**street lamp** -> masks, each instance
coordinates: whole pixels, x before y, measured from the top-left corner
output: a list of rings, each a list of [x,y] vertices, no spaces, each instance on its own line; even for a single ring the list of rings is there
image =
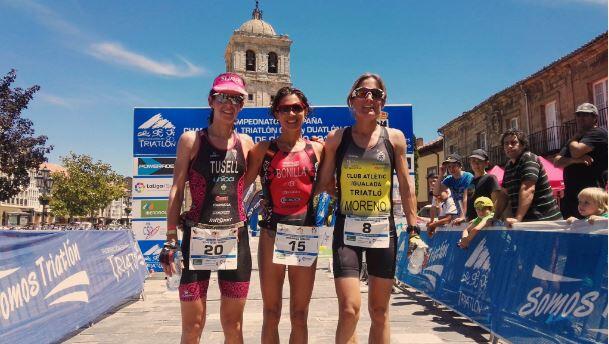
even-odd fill
[[[42,225],[46,224],[47,207],[50,201],[49,196],[53,182],[53,180],[50,175],[50,170],[45,167],[38,171],[36,178],[37,183],[37,187],[38,187],[42,194],[39,198],[39,203],[43,206],[42,217]]]

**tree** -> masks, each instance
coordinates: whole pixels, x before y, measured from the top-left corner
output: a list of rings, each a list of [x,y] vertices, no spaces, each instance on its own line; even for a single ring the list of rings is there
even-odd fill
[[[28,185],[30,181],[29,171],[33,169],[37,170],[42,163],[46,161],[45,155],[52,150],[53,146],[46,146],[47,136],[34,136],[33,121],[21,117],[21,112],[27,108],[28,104],[33,98],[34,93],[41,88],[35,85],[25,90],[11,87],[16,78],[16,71],[13,69],[0,80],[0,201],[4,201],[16,195]]]
[[[71,219],[76,216],[87,216],[94,218],[99,210],[105,208],[114,200],[123,196],[125,190],[122,176],[113,171],[110,165],[101,161],[94,162],[89,155],[80,155],[70,152],[69,156],[61,157],[62,165],[66,168],[66,172],[55,172],[52,176],[54,181],[51,193],[51,207],[54,214],[61,216],[67,216]]]

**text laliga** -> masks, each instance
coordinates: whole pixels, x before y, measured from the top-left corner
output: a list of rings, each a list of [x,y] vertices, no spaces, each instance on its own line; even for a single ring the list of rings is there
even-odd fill
[[[534,313],[535,316],[550,314],[556,316],[560,313],[564,318],[571,314],[575,317],[584,317],[590,315],[594,309],[594,303],[598,298],[600,294],[596,291],[592,291],[587,293],[582,296],[580,292],[576,292],[572,294],[552,293],[544,293],[543,287],[536,287],[529,292],[527,296],[527,302],[519,309],[518,314],[523,317]]]

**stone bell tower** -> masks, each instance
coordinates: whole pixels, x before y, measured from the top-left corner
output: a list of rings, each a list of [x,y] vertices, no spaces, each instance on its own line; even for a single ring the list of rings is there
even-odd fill
[[[256,0],[256,5],[252,13],[252,18],[244,23],[234,32],[229,41],[225,53],[226,71],[237,73],[245,79],[248,96],[245,102],[245,107],[268,107],[278,89],[285,86],[291,86],[290,69],[290,47],[292,42],[287,35],[278,35],[270,24],[262,20],[262,12],[259,8],[259,4]]]

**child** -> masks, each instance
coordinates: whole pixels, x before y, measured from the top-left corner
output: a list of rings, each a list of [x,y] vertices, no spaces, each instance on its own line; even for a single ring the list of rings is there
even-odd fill
[[[464,249],[466,249],[477,233],[480,230],[485,227],[494,216],[494,207],[493,203],[491,199],[487,197],[479,197],[474,201],[474,206],[476,213],[478,217],[471,221],[468,225],[463,231],[461,240],[458,242],[458,246]]]
[[[450,193],[450,189],[448,189],[440,193],[440,195],[433,199],[432,206],[431,221],[427,223],[427,232],[430,237],[434,234],[437,227],[445,225],[450,223],[458,215],[458,211],[455,203]],[[435,219],[436,208],[439,208],[437,219]]]
[[[593,224],[595,220],[599,220],[608,217],[607,213],[608,207],[608,195],[606,191],[601,188],[595,187],[590,187],[582,190],[578,195],[578,212],[591,224]],[[566,220],[570,225],[578,218],[570,217]]]

